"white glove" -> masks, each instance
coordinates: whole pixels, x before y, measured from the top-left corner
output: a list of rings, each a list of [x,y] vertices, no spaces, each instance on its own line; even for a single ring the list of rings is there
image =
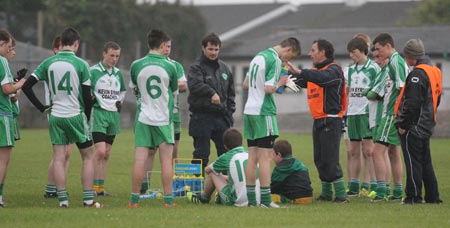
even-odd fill
[[[299,86],[295,84],[294,80],[296,80],[296,78],[291,75],[289,75],[287,80],[286,81],[286,87],[287,87],[293,91],[294,92],[299,92],[300,90]]]

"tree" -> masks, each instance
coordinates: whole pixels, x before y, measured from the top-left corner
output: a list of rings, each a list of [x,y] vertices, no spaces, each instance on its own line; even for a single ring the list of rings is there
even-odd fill
[[[450,24],[450,0],[425,0],[420,3],[415,8],[411,10],[411,20],[407,23],[412,25],[431,24]]]
[[[36,36],[37,32],[36,28],[37,12],[40,10],[44,10],[45,8],[44,0],[35,0],[31,1],[27,0],[0,0],[0,21],[3,21],[4,27],[18,40],[26,42],[30,42],[35,44],[37,40]]]
[[[46,22],[44,34],[46,40],[45,45],[49,47],[54,36],[58,34],[66,27],[72,27],[78,30],[82,36],[82,41],[85,45],[85,57],[90,60],[97,61],[101,58],[100,53],[105,42],[112,41],[118,42],[123,51],[122,52],[121,62],[128,66],[136,57],[136,44],[139,40],[141,44],[140,54],[148,52],[146,37],[147,32],[153,28],[158,28],[167,32],[173,38],[173,57],[181,62],[190,61],[196,54],[200,45],[201,36],[204,35],[205,26],[199,12],[193,6],[181,6],[178,4],[173,4],[159,3],[155,5],[146,4],[136,5],[136,1],[132,0],[115,0],[103,1],[81,0],[76,1],[62,0],[47,0]]]

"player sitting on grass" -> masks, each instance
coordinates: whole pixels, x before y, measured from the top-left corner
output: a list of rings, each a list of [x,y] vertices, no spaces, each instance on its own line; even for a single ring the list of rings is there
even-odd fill
[[[242,146],[242,135],[238,130],[231,128],[226,130],[223,137],[224,145],[228,151],[211,164],[206,167],[205,170],[206,176],[204,193],[192,195],[188,195],[188,199],[192,202],[197,203],[209,203],[214,189],[220,194],[216,202],[225,205],[247,206],[248,202],[246,190],[245,169],[245,165],[248,159],[248,152]],[[259,182],[257,179],[256,184],[256,197],[259,205],[260,194],[259,191]],[[228,176],[223,174],[227,172]]]
[[[274,202],[279,203],[308,204],[312,202],[312,193],[313,191],[307,167],[299,160],[293,157],[292,156],[292,148],[290,143],[286,140],[278,140],[275,144],[273,149],[275,154],[273,159],[276,164],[271,177],[271,186],[272,200]],[[277,198],[282,200],[273,200]]]

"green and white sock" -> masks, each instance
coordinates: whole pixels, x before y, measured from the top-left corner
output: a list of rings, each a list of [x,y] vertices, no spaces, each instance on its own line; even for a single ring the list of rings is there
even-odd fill
[[[349,183],[349,191],[354,193],[358,193],[359,191],[359,186],[360,184],[358,179],[352,179]]]
[[[385,181],[378,181],[377,183],[377,187],[376,194],[378,197],[385,198],[386,196],[386,185]]]
[[[248,201],[248,205],[251,206],[255,206],[257,205],[256,196],[255,187],[257,186],[253,185],[246,185],[247,195]]]
[[[86,190],[83,190],[83,199],[84,203],[85,203],[89,205],[93,203],[94,195],[94,190],[90,189]]]
[[[370,183],[370,190],[372,191],[376,191],[377,187],[377,181],[375,180],[371,180]]]
[[[261,199],[261,204],[267,205],[271,205],[270,204],[272,201],[271,195],[271,191],[270,186],[263,186],[265,187],[260,187]]]
[[[370,186],[371,185],[367,182],[363,182],[361,186],[361,189],[363,189],[363,188],[367,190],[369,190]]]
[[[172,193],[168,193],[170,194],[165,194],[164,197],[164,204],[173,205],[174,201],[174,198]]]
[[[402,196],[403,192],[403,188],[401,183],[397,184],[394,184],[393,196],[397,198],[403,197]]]
[[[60,189],[62,190],[57,190],[58,201],[61,203],[64,201],[68,201],[68,195],[66,189]]]
[[[45,190],[45,194],[48,196],[52,194],[56,194],[57,191],[56,186],[55,184],[47,184]]]

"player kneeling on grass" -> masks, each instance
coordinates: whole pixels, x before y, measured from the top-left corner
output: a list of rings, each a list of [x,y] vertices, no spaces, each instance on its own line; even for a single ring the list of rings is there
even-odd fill
[[[312,202],[312,193],[313,191],[307,167],[299,160],[293,157],[292,156],[292,148],[290,143],[286,140],[278,140],[275,144],[273,149],[275,154],[273,159],[276,164],[271,177],[271,185],[272,201],[276,203],[308,204]]]
[[[224,145],[228,151],[222,155],[215,161],[205,168],[206,176],[204,193],[193,195],[188,195],[188,199],[192,202],[199,203],[209,203],[214,189],[219,193],[216,199],[216,203],[227,205],[243,206],[247,206],[248,202],[246,189],[245,170],[245,165],[248,159],[248,152],[242,146],[242,136],[240,132],[233,128],[226,130],[223,137]],[[259,182],[257,179],[256,184],[256,198],[259,204],[260,195],[259,190]],[[223,174],[227,172],[228,176]]]

